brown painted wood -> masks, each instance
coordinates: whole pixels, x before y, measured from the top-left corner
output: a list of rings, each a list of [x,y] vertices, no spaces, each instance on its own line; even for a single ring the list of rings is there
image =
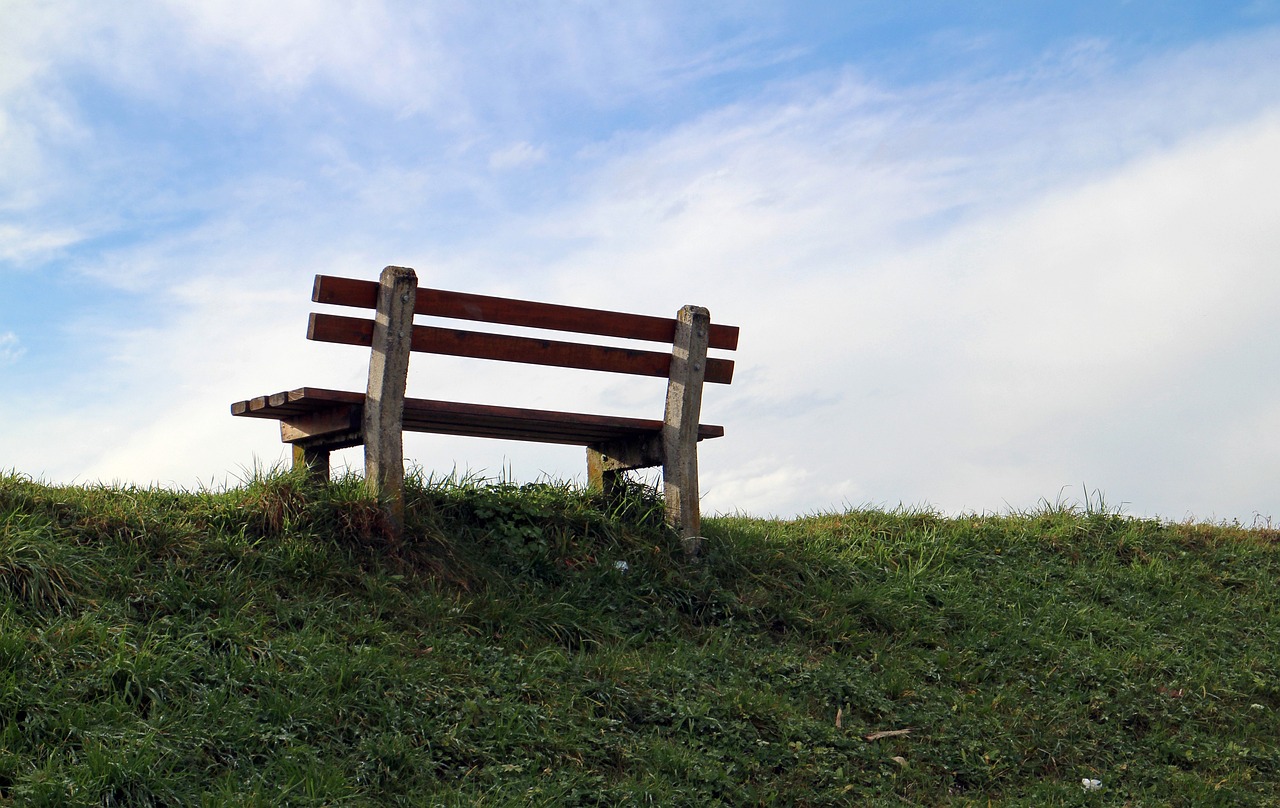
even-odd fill
[[[232,414],[236,416],[265,418],[275,420],[310,413],[318,409],[341,404],[352,404],[363,405],[365,393],[310,387],[304,387],[292,390],[233,403],[231,407]]]
[[[643,419],[418,399],[406,399],[405,426],[406,430],[455,434],[486,433],[478,436],[580,445],[658,433],[662,427],[662,421]],[[699,439],[707,439],[724,436],[723,427],[715,425],[701,425]]]
[[[354,318],[313,312],[309,314],[307,336],[309,340],[368,347],[372,345],[374,323],[372,319]]]
[[[412,350],[437,354],[657,377],[668,377],[671,360],[670,353],[638,350],[424,326],[414,326]],[[371,346],[374,326],[371,320],[319,313],[310,313],[307,337],[311,340],[365,346]],[[726,384],[732,381],[734,364],[732,360],[714,358],[706,360],[705,381]]]
[[[597,335],[669,343],[673,341],[676,329],[675,319],[455,292],[428,288],[418,288],[414,312],[424,315]],[[376,304],[377,283],[366,280],[317,275],[313,287],[312,300],[319,303],[372,309]],[[709,336],[709,347],[726,350],[737,350],[739,327],[713,323]]]
[[[622,417],[410,398],[405,398],[403,428],[412,431],[579,445],[635,440],[639,436],[659,434],[664,424],[659,420]],[[250,402],[238,402],[232,409],[242,416],[275,419],[295,418],[310,411],[330,410],[336,405],[363,405],[364,393],[315,388],[299,388],[294,390],[254,399],[262,404],[260,408],[237,407]],[[698,441],[724,436],[724,426],[703,424],[698,427]],[[307,439],[326,444],[323,434]],[[282,401],[274,408],[268,402],[272,399]],[[345,439],[347,432],[335,434]]]

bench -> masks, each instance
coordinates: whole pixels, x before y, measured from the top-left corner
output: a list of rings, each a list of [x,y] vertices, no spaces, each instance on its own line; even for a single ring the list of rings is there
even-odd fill
[[[732,360],[707,356],[708,349],[736,350],[738,327],[711,323],[707,309],[685,305],[673,319],[420,288],[413,269],[388,266],[376,281],[317,275],[311,299],[316,303],[374,310],[372,319],[312,312],[308,324],[308,339],[371,347],[367,389],[365,393],[305,387],[232,403],[232,415],[279,420],[282,441],[292,445],[294,468],[305,466],[314,478],[328,479],[330,451],[364,444],[366,482],[371,493],[387,501],[391,524],[398,529],[403,519],[403,431],[409,431],[586,446],[589,486],[609,494],[617,493],[625,471],[661,465],[667,522],[685,539],[686,553],[697,555],[700,526],[696,442],[724,435],[724,427],[699,423],[703,383],[731,383],[734,366]],[[668,378],[665,412],[661,420],[405,398],[410,351]],[[618,347],[413,324],[416,315],[661,343],[668,347],[660,352],[637,347]]]

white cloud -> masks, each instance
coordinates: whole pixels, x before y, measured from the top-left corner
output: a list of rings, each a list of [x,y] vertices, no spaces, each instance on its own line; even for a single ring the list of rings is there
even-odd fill
[[[72,51],[78,34],[82,32],[80,15],[54,3],[12,1],[4,5],[4,23],[0,28],[0,213],[29,210],[52,193],[59,179],[50,175],[45,153],[54,145],[81,140],[83,132],[68,104],[66,94],[47,80],[62,55]],[[6,241],[29,241],[28,235],[17,239],[11,229],[1,237]],[[26,249],[11,248],[4,250],[5,254]]]
[[[291,100],[318,86],[338,89],[349,98],[406,116],[423,114],[469,137],[485,139],[495,120],[519,128],[522,120],[545,115],[539,106],[550,95],[605,108],[617,108],[638,96],[654,96],[725,71],[786,57],[772,51],[753,56],[751,35],[725,36],[726,30],[746,30],[762,13],[749,9],[702,10],[666,4],[616,3],[603,10],[542,1],[513,9],[382,0],[353,4],[330,0],[284,0],[267,4],[244,0],[143,0],[126,8],[87,6],[67,0],[8,0],[0,40],[0,97],[34,86],[51,76],[86,68],[100,81],[128,93],[179,105],[193,82],[212,87],[203,102],[243,115],[245,99]]]
[[[0,28],[0,100],[24,88],[46,67],[52,55],[40,47],[40,43],[51,43],[62,38],[61,31],[75,26],[75,19],[68,19],[65,27],[57,25],[57,15],[53,3],[42,3],[34,1],[11,0],[4,5],[6,24]],[[59,50],[57,45],[50,50]]]
[[[540,222],[557,237],[571,236],[589,245],[556,264],[562,294],[596,306],[620,296],[653,311],[683,301],[712,307],[713,317],[744,326],[738,380],[731,389],[707,391],[707,419],[728,424],[728,437],[705,453],[708,506],[757,512],[795,512],[831,506],[834,480],[854,502],[931,502],[949,510],[1031,506],[1065,485],[1101,486],[1138,507],[1180,517],[1191,511],[1280,507],[1264,483],[1248,483],[1240,471],[1221,475],[1222,484],[1206,484],[1197,469],[1217,468],[1222,434],[1235,434],[1237,420],[1273,420],[1264,402],[1275,396],[1225,396],[1222,367],[1266,366],[1268,313],[1280,302],[1280,276],[1267,268],[1280,246],[1280,99],[1274,70],[1259,70],[1255,55],[1276,43],[1261,39],[1182,56],[1103,83],[1027,87],[976,105],[944,103],[945,115],[911,97],[892,98],[848,78],[833,91],[786,105],[719,112],[616,160],[602,172],[596,192]],[[1186,109],[1174,92],[1185,77],[1190,103],[1217,87],[1221,103],[1212,114]],[[1277,461],[1255,458],[1254,481],[1274,479]],[[769,485],[748,484],[762,456]],[[1248,383],[1260,393],[1274,386],[1256,379]]]
[[[0,332],[0,365],[11,364],[15,362],[25,353],[25,349],[20,343],[18,336],[12,332]]]
[[[11,225],[0,225],[0,260],[16,265],[32,260],[41,259],[81,240],[81,235],[77,232],[67,229],[33,232],[24,228]]]
[[[933,456],[927,476],[901,468],[899,476],[934,477],[928,496],[951,509],[986,500],[994,491],[1024,504],[1060,485],[1124,481],[1128,489],[1115,494],[1164,512],[1183,507],[1205,513],[1215,501],[1259,508],[1277,506],[1264,485],[1206,484],[1199,477],[1213,462],[1223,431],[1257,417],[1276,386],[1246,374],[1276,351],[1266,347],[1269,314],[1280,301],[1280,280],[1267,264],[1280,245],[1274,226],[1280,206],[1266,189],[1280,179],[1280,125],[1268,115],[1251,124],[1193,141],[1156,158],[1138,162],[1088,186],[1056,193],[1019,212],[966,227],[906,260],[899,270],[906,275],[949,260],[965,268],[962,275],[933,289],[912,287],[910,323],[929,333],[929,355],[903,351],[898,360],[915,364],[919,378],[901,382],[915,400],[904,418],[883,412],[900,434],[913,435],[912,420],[932,427],[920,450]],[[1280,470],[1273,461],[1252,469],[1257,481]],[[1242,382],[1250,392],[1227,393]]]
[[[439,13],[429,6],[368,2],[355,5],[327,0],[319,2],[292,0],[264,4],[242,0],[212,3],[195,0],[160,0],[179,21],[180,27],[199,57],[213,60],[228,54],[242,62],[233,73],[256,84],[255,88],[294,96],[319,79],[370,101],[409,113],[431,108],[453,77],[443,60],[439,34]],[[207,63],[205,69],[219,69]]]
[[[533,145],[524,141],[522,141],[490,154],[489,161],[490,168],[498,171],[511,169],[534,164],[544,161],[546,157],[545,149]]]

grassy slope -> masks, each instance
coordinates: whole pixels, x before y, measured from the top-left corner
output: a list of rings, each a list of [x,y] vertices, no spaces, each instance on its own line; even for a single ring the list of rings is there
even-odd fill
[[[1280,805],[1280,615],[1277,611],[1280,547],[1273,532],[1131,520],[1107,513],[1048,509],[1038,514],[947,519],[926,513],[855,511],[784,522],[738,518],[709,520],[707,559],[687,567],[643,495],[606,514],[585,494],[553,486],[414,485],[410,496],[413,540],[389,546],[355,480],[310,492],[291,477],[272,477],[222,494],[45,486],[0,475],[0,802],[41,805],[627,805],[938,805]],[[1103,781],[1100,792],[1081,789],[1084,776]]]

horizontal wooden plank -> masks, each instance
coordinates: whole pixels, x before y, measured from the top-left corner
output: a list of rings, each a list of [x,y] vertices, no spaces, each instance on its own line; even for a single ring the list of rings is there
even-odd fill
[[[424,326],[414,326],[412,350],[437,354],[658,377],[668,377],[671,353],[638,350]],[[372,345],[373,320],[318,313],[311,313],[307,338],[320,341],[366,346]],[[729,384],[732,379],[734,363],[730,360],[711,358],[706,363],[705,382]]]
[[[570,437],[565,442],[581,444],[661,431],[662,422],[657,420],[607,416],[417,399],[406,399],[405,418],[406,431],[435,431],[441,427],[465,430],[459,434],[472,434],[479,431],[507,432],[513,427],[532,441],[555,436]],[[703,424],[700,428],[700,439],[723,436],[723,427]]]
[[[405,398],[405,429],[435,431],[445,427],[467,430],[459,434],[487,431],[509,435],[512,430],[523,435],[520,439],[541,440],[552,435],[566,438],[562,442],[584,445],[601,440],[616,439],[634,435],[659,432],[663,426],[660,420],[554,411],[410,398]],[[699,425],[699,440],[722,437],[725,429],[717,425]]]
[[[361,393],[310,387],[305,387],[233,403],[231,407],[232,415],[237,416],[279,419],[299,415],[304,415],[342,404],[350,404],[363,405],[365,394]]]
[[[424,315],[649,341],[672,343],[676,328],[674,319],[456,292],[420,287],[417,291],[415,313]],[[316,275],[312,298],[317,303],[376,309],[378,285],[375,281]],[[709,334],[710,347],[725,350],[737,350],[739,327],[712,323]]]
[[[308,315],[307,339],[311,340],[342,344],[371,347],[375,321],[368,319],[347,317],[313,312]]]
[[[663,422],[655,420],[420,399],[405,398],[404,429],[408,431],[578,445],[588,445],[627,439],[660,432]],[[327,413],[336,405],[363,405],[364,394],[315,388],[301,388],[232,404],[233,414],[251,417],[289,419],[297,423],[309,413]],[[698,440],[723,437],[723,426],[703,424],[699,426]],[[313,435],[297,435],[298,439],[317,437]]]

